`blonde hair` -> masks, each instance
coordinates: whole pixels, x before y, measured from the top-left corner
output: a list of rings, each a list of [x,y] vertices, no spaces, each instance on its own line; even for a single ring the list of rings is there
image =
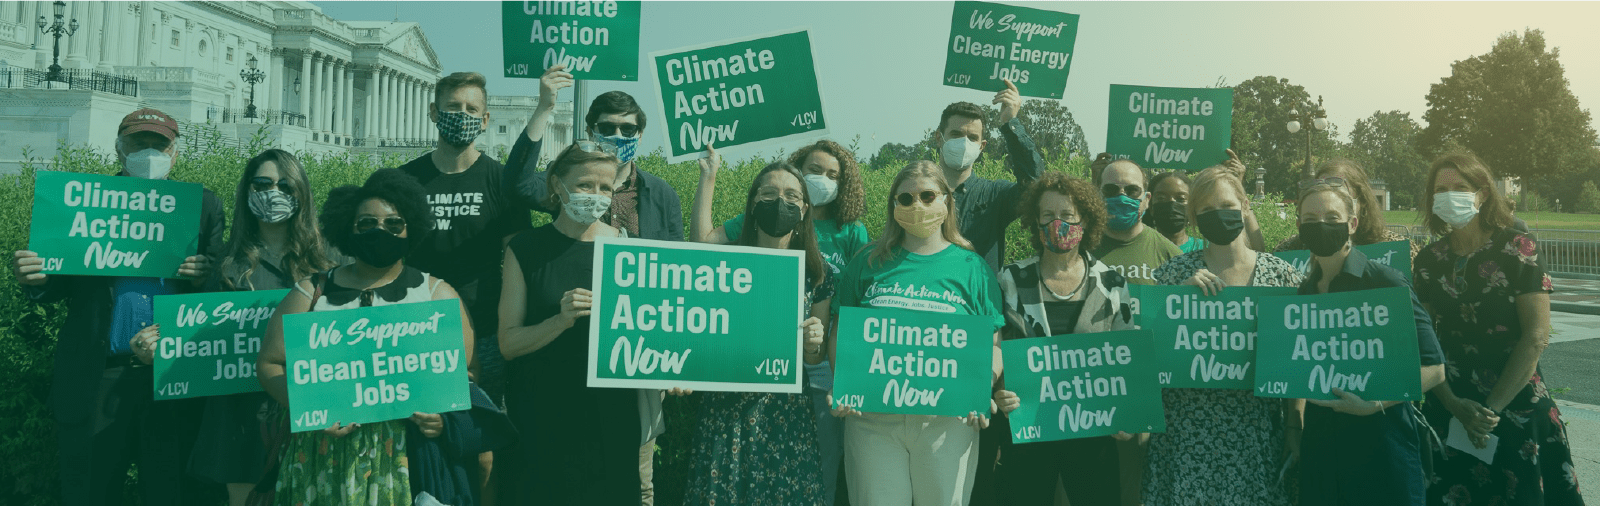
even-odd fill
[[[911,163],[899,172],[890,186],[890,192],[886,199],[886,220],[882,233],[869,257],[870,265],[875,266],[893,256],[893,250],[902,244],[906,233],[895,218],[895,192],[903,182],[913,179],[930,179],[936,182],[938,189],[943,193],[947,214],[941,229],[944,238],[954,244],[968,250],[973,250],[971,243],[960,234],[958,216],[954,204],[954,197],[939,165],[931,161],[923,160]]]
[[[1301,190],[1297,202],[1297,206],[1303,206],[1303,204],[1308,197],[1316,194],[1325,192],[1334,194],[1346,205],[1348,218],[1361,219],[1356,213],[1356,202],[1346,185],[1333,185],[1325,183],[1320,183]],[[1365,224],[1358,222],[1358,228]],[[1295,221],[1299,222],[1298,216]]]
[[[1235,171],[1219,165],[1204,169],[1194,180],[1190,189],[1189,205],[1185,206],[1188,219],[1192,223],[1196,222],[1197,209],[1208,199],[1216,198],[1219,186],[1232,189],[1242,205],[1240,211],[1249,213],[1250,207],[1250,201],[1242,183]]]

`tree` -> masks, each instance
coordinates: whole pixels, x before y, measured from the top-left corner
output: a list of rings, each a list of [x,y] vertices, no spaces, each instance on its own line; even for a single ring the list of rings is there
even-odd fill
[[[868,167],[872,170],[879,170],[888,167],[899,169],[893,165],[916,160],[929,159],[926,147],[927,141],[916,145],[908,145],[890,142],[883,145],[869,160]]]
[[[1066,160],[1073,156],[1088,156],[1088,147],[1082,128],[1078,125],[1069,109],[1056,100],[1033,99],[1024,101],[1019,116],[1021,122],[1046,160]]]
[[[1426,154],[1433,155],[1454,149],[1467,149],[1487,164],[1497,176],[1521,178],[1522,184],[1537,187],[1544,181],[1557,180],[1564,181],[1589,166],[1583,165],[1597,137],[1587,110],[1581,109],[1564,75],[1557,48],[1548,48],[1541,30],[1531,29],[1520,35],[1513,32],[1502,35],[1488,53],[1452,63],[1452,73],[1431,87],[1427,97],[1429,108],[1423,118],[1429,126],[1423,131],[1420,144]]]
[[[1416,143],[1423,128],[1405,112],[1393,111],[1375,111],[1371,116],[1357,121],[1351,132],[1351,142],[1354,159],[1361,163],[1372,177],[1385,180],[1393,203],[1397,206],[1415,206],[1416,198],[1423,190],[1424,179],[1428,166],[1428,161],[1418,150]]]
[[[1595,214],[1600,213],[1600,188],[1597,187],[1594,181],[1585,181],[1582,187],[1580,196],[1574,211],[1582,213],[1588,213]]]
[[[1306,132],[1290,133],[1285,126],[1291,119],[1289,112],[1295,109],[1304,112],[1314,108],[1311,96],[1303,87],[1290,84],[1288,80],[1271,76],[1257,76],[1234,86],[1234,98],[1231,146],[1249,168],[1266,168],[1266,190],[1293,196],[1303,173],[1306,162]],[[1328,130],[1311,132],[1314,161],[1340,155],[1342,150],[1337,138],[1337,128],[1330,121]]]

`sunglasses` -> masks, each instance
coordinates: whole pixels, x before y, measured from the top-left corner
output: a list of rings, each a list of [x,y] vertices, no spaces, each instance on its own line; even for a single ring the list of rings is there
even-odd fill
[[[1125,194],[1130,198],[1139,199],[1143,194],[1143,188],[1135,184],[1131,184],[1123,186],[1107,183],[1102,186],[1102,191],[1103,197],[1108,198],[1114,197]]]
[[[917,194],[907,192],[899,194],[896,199],[899,205],[908,207],[914,204],[916,200],[920,200],[925,205],[930,205],[943,193],[932,190],[924,190]]]
[[[1343,187],[1347,185],[1347,180],[1340,177],[1327,177],[1329,178],[1311,179],[1306,179],[1298,182],[1299,189],[1304,190],[1319,185],[1326,185],[1334,187]]]
[[[251,181],[251,186],[254,191],[265,191],[276,188],[287,193],[291,188],[291,182],[287,179],[274,180],[267,177],[254,177]]]
[[[591,153],[600,153],[616,156],[616,147],[608,143],[599,143],[592,141],[582,140],[574,143],[572,147],[580,151]]]
[[[607,136],[620,134],[625,137],[633,137],[638,131],[638,126],[634,124],[621,124],[606,122],[600,122],[595,125],[595,130],[602,135]]]
[[[382,228],[386,231],[397,236],[406,230],[406,221],[400,217],[389,217],[381,220]],[[380,221],[377,217],[359,217],[356,222],[356,231],[359,233],[364,233],[380,226]]]

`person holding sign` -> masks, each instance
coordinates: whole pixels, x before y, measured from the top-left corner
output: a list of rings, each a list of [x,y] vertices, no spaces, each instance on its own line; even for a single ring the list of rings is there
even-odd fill
[[[1036,145],[1018,118],[1022,102],[1016,86],[1005,79],[1006,89],[998,92],[992,102],[1000,105],[997,121],[1009,153],[1007,158],[1016,182],[990,180],[973,175],[973,166],[987,145],[985,114],[976,104],[961,102],[950,104],[943,111],[932,141],[939,147],[938,159],[945,180],[955,189],[950,193],[960,225],[962,237],[969,239],[975,251],[984,258],[991,271],[997,270],[1006,256],[1004,234],[1009,224],[1017,218],[1014,203],[1025,187],[1040,176],[1045,167]]]
[[[121,493],[129,463],[141,463],[141,496],[150,504],[178,504],[212,495],[210,489],[184,473],[205,401],[198,399],[173,400],[154,405],[152,370],[136,357],[134,345],[154,346],[153,296],[202,290],[212,268],[211,258],[223,248],[224,219],[221,200],[209,190],[204,190],[200,208],[178,209],[178,213],[200,213],[199,238],[174,238],[179,245],[190,239],[199,243],[197,253],[170,267],[171,278],[45,275],[44,261],[34,250],[15,251],[12,269],[27,299],[43,305],[66,300],[68,314],[57,345],[50,405],[57,424],[62,503],[67,504],[100,504]],[[178,124],[171,117],[156,109],[140,109],[124,117],[117,129],[115,153],[122,177],[150,180],[166,180],[178,156]]]
[[[956,207],[940,166],[931,161],[918,161],[901,170],[892,183],[883,235],[872,249],[857,254],[839,281],[831,309],[836,315],[840,307],[894,308],[991,317],[994,325],[991,385],[1000,378],[999,330],[1004,324],[999,302],[1000,293],[992,272],[959,231]],[[974,413],[962,418],[924,415],[862,414],[848,407],[837,407],[836,416],[855,415],[845,421],[845,463],[851,503],[866,506],[885,504],[967,504],[974,483],[979,431],[987,422],[987,413]]]
[[[615,185],[619,162],[608,145],[579,140],[556,157],[544,175],[552,192],[543,208],[557,210],[554,222],[514,236],[504,258],[504,278],[500,308],[500,348],[508,363],[507,410],[522,437],[503,462],[500,499],[508,504],[636,504],[640,503],[639,436],[641,424],[637,389],[588,388],[586,366],[596,237],[628,237],[626,229],[609,225],[602,219],[614,205]]]
[[[449,284],[401,261],[413,248],[412,238],[426,237],[435,224],[423,190],[414,178],[397,169],[382,169],[373,173],[361,187],[345,186],[330,191],[320,218],[322,234],[339,250],[354,257],[354,262],[299,280],[274,313],[258,359],[258,377],[265,391],[285,407],[296,401],[289,398],[283,325],[284,315],[460,298]],[[275,503],[302,505],[373,503],[407,505],[412,503],[412,481],[419,478],[408,471],[408,421],[426,438],[436,438],[458,427],[448,427],[440,414],[415,413],[407,419],[360,425],[337,421],[322,431],[294,433],[284,451],[277,474]],[[473,332],[468,319],[462,318],[465,363],[472,363]],[[478,451],[462,450],[476,468]],[[304,403],[334,402],[326,399],[298,399]],[[420,463],[414,457],[409,463],[414,466]],[[460,313],[469,314],[464,303]]]
[[[694,434],[689,480],[684,501],[688,504],[745,504],[756,503],[821,505],[826,503],[814,402],[805,394],[702,392],[699,407],[699,420]],[[812,188],[798,169],[783,161],[767,165],[752,181],[743,216],[749,216],[738,236],[740,245],[805,251],[805,300],[811,316],[799,324],[804,328],[802,348],[807,374],[823,361],[823,320],[829,318],[829,304],[833,294],[833,274],[821,255],[812,212]]]
[[[1441,239],[1423,248],[1414,265],[1417,294],[1434,318],[1448,365],[1448,381],[1432,390],[1423,410],[1433,427],[1463,427],[1472,445],[1482,450],[1497,439],[1497,448],[1487,462],[1451,448],[1441,449],[1448,460],[1438,461],[1427,492],[1429,504],[1447,503],[1469,494],[1476,501],[1498,501],[1517,504],[1582,504],[1566,431],[1559,412],[1542,379],[1538,362],[1550,336],[1549,301],[1552,280],[1539,263],[1537,243],[1525,234],[1514,232],[1507,201],[1492,183],[1490,170],[1472,155],[1445,155],[1432,163],[1421,209],[1431,209],[1424,222]]]
[[[1146,505],[1242,502],[1263,505],[1291,503],[1287,491],[1276,478],[1283,461],[1296,458],[1303,402],[1256,397],[1251,390],[1168,388],[1162,391],[1168,430],[1150,437],[1142,497]],[[1228,286],[1297,286],[1304,278],[1291,264],[1279,258],[1252,250],[1243,236],[1246,215],[1252,213],[1248,195],[1235,172],[1221,166],[1205,170],[1196,178],[1187,212],[1208,243],[1207,248],[1178,256],[1155,270],[1154,277],[1160,285],[1197,285],[1206,295],[1215,295]]]
[[[1355,394],[1334,388],[1337,400],[1308,399],[1304,414],[1304,435],[1300,447],[1300,505],[1421,505],[1426,482],[1421,462],[1418,412],[1413,403],[1365,401]],[[1357,212],[1360,208],[1346,186],[1327,179],[1305,188],[1299,196],[1299,239],[1314,255],[1309,276],[1298,286],[1301,295],[1362,290],[1410,285],[1399,272],[1372,260],[1353,246],[1353,239],[1365,217]],[[1443,356],[1428,316],[1413,292],[1412,296],[1420,363],[1421,387],[1424,392],[1444,381]]]
[[[1352,196],[1355,208],[1353,216],[1358,216],[1358,229],[1350,236],[1354,245],[1363,245],[1386,242],[1407,241],[1410,245],[1410,255],[1413,262],[1421,248],[1421,243],[1410,242],[1408,238],[1387,228],[1383,214],[1383,208],[1378,202],[1368,182],[1370,178],[1364,169],[1356,162],[1344,159],[1336,159],[1321,163],[1314,173],[1314,179],[1300,181],[1302,191],[1313,185],[1323,182],[1337,183],[1344,186]],[[1299,235],[1294,235],[1277,245],[1273,252],[1278,252],[1308,249]]]
[[[1097,245],[1105,224],[1105,209],[1093,186],[1060,172],[1048,172],[1024,191],[1017,213],[1025,220],[1032,220],[1030,239],[1039,255],[1005,266],[999,273],[1006,325],[1002,330],[1003,340],[1134,329],[1125,278],[1086,253]],[[1129,434],[1018,445],[1010,444],[1011,425],[1004,417],[985,430],[998,431],[1003,463],[999,468],[998,504],[1051,505],[1058,478],[1071,503],[1115,505],[1122,501],[1116,440],[1128,440]],[[1021,404],[1016,392],[1004,389],[1003,376],[993,399],[1006,415]],[[980,466],[989,465],[995,452],[986,452]]]
[[[1202,249],[1207,245],[1206,241],[1199,237],[1190,236],[1187,232],[1188,220],[1187,206],[1192,181],[1183,171],[1169,171],[1159,173],[1150,179],[1152,204],[1141,220],[1145,225],[1153,227],[1177,246],[1184,254]]]

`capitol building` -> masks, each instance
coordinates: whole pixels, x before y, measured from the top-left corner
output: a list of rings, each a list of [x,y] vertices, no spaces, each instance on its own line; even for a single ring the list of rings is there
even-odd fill
[[[142,107],[154,107],[171,115],[186,129],[215,128],[231,143],[263,132],[271,145],[292,151],[419,152],[431,148],[437,135],[427,113],[441,69],[439,59],[417,22],[335,20],[312,3],[296,1],[67,1],[0,1],[0,173],[15,171],[26,151],[31,157],[49,159],[60,144],[87,145],[110,154],[120,117]],[[537,96],[489,96],[491,123],[478,141],[479,149],[495,157],[509,150],[536,107]],[[550,141],[559,147],[571,142],[571,101],[558,104]],[[76,32],[59,37],[59,77],[47,79],[57,41],[48,31],[59,8],[64,29],[76,24]],[[252,85],[241,76],[254,63],[261,80]]]

